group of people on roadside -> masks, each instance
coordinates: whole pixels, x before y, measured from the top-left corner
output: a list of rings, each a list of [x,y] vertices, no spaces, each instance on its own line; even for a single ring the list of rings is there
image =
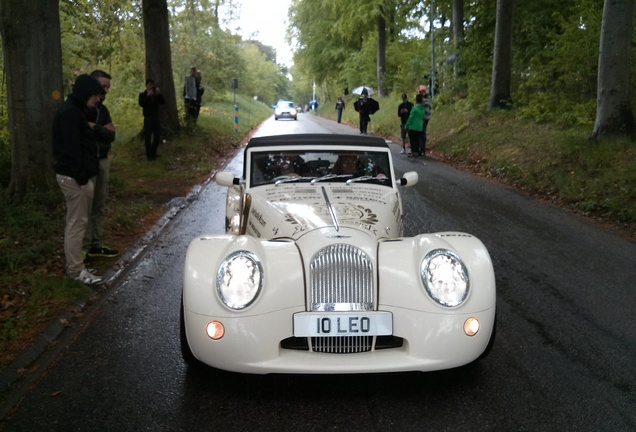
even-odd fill
[[[111,85],[112,76],[102,70],[96,70],[91,73],[77,76],[71,92],[56,113],[52,125],[52,138],[53,166],[58,184],[65,198],[66,210],[64,238],[65,270],[68,276],[87,285],[96,285],[104,280],[85,265],[86,258],[101,257],[111,258],[118,256],[120,252],[103,244],[105,210],[110,172],[109,152],[116,136],[116,130],[109,111],[104,102]],[[150,161],[157,160],[157,149],[161,141],[161,125],[159,119],[159,107],[166,102],[159,88],[152,79],[146,79],[146,90],[139,94],[138,101],[143,110],[146,158]],[[201,84],[201,72],[192,67],[191,75],[185,79],[184,92],[186,118],[196,122],[199,113],[203,91]]]
[[[398,116],[401,120],[400,130],[402,142],[402,154],[406,153],[413,157],[424,156],[427,142],[427,128],[431,115],[432,107],[425,88],[422,88],[417,94],[415,100],[415,105],[408,101],[408,96],[404,93],[402,96],[402,102],[398,107]],[[406,142],[407,136],[410,146],[410,151],[407,153]]]
[[[115,139],[116,131],[108,109],[103,103],[110,88],[111,76],[104,71],[96,70],[89,74],[79,75],[74,83],[72,91],[55,115],[52,127],[52,146],[56,179],[66,200],[66,222],[64,236],[64,247],[67,275],[87,285],[101,284],[102,279],[84,266],[85,257],[116,257],[119,252],[106,246],[102,242],[106,200],[110,168],[108,157],[112,143]]]
[[[407,153],[409,157],[424,156],[427,142],[427,126],[431,117],[432,107],[425,86],[418,86],[418,92],[415,98],[415,105],[409,101],[406,93],[402,94],[402,103],[399,104],[397,113],[400,120],[400,131],[402,142],[402,148],[401,154]],[[363,88],[359,99],[354,103],[354,107],[359,114],[359,125],[361,134],[367,134],[368,126],[372,112],[368,90]],[[337,122],[341,124],[342,114],[345,108],[345,102],[340,95],[336,102]],[[407,137],[409,144],[409,151],[407,152]]]

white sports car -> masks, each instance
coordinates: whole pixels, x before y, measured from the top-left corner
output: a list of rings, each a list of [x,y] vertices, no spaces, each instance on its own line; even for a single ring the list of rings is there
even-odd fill
[[[290,135],[254,138],[246,145],[244,169],[240,178],[224,171],[216,175],[217,183],[228,186],[226,234],[203,235],[190,242],[185,263],[181,315],[181,347],[187,363],[204,364],[223,370],[260,374],[273,373],[363,373],[441,370],[465,365],[487,355],[494,339],[496,290],[492,261],[483,243],[468,233],[445,232],[403,237],[403,213],[399,188],[418,183],[417,172],[409,172],[396,179],[389,147],[384,140],[367,136],[313,135]]]

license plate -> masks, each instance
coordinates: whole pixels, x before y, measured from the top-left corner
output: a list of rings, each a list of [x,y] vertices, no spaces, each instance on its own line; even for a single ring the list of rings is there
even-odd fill
[[[306,312],[293,315],[294,331],[294,336],[299,337],[311,337],[320,336],[327,337],[350,336],[371,336],[392,335],[392,312],[351,312],[343,313]]]

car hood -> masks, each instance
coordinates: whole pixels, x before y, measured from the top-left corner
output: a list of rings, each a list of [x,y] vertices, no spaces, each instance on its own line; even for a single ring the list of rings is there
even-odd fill
[[[402,233],[401,207],[398,194],[394,189],[385,186],[360,183],[349,185],[342,183],[323,183],[312,185],[305,183],[291,183],[287,184],[261,186],[250,190],[251,202],[246,229],[249,235],[264,238],[291,238],[296,239],[313,230],[325,227],[344,227],[355,228],[375,238],[400,237]]]

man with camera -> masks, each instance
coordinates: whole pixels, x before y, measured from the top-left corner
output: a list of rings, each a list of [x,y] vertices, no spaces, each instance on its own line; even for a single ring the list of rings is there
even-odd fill
[[[165,98],[161,93],[159,88],[155,86],[155,82],[151,79],[146,79],[146,91],[139,93],[139,105],[143,108],[144,124],[144,129],[146,156],[149,161],[153,161],[157,159],[157,150],[161,140],[161,127],[159,119],[159,105],[165,104]]]

